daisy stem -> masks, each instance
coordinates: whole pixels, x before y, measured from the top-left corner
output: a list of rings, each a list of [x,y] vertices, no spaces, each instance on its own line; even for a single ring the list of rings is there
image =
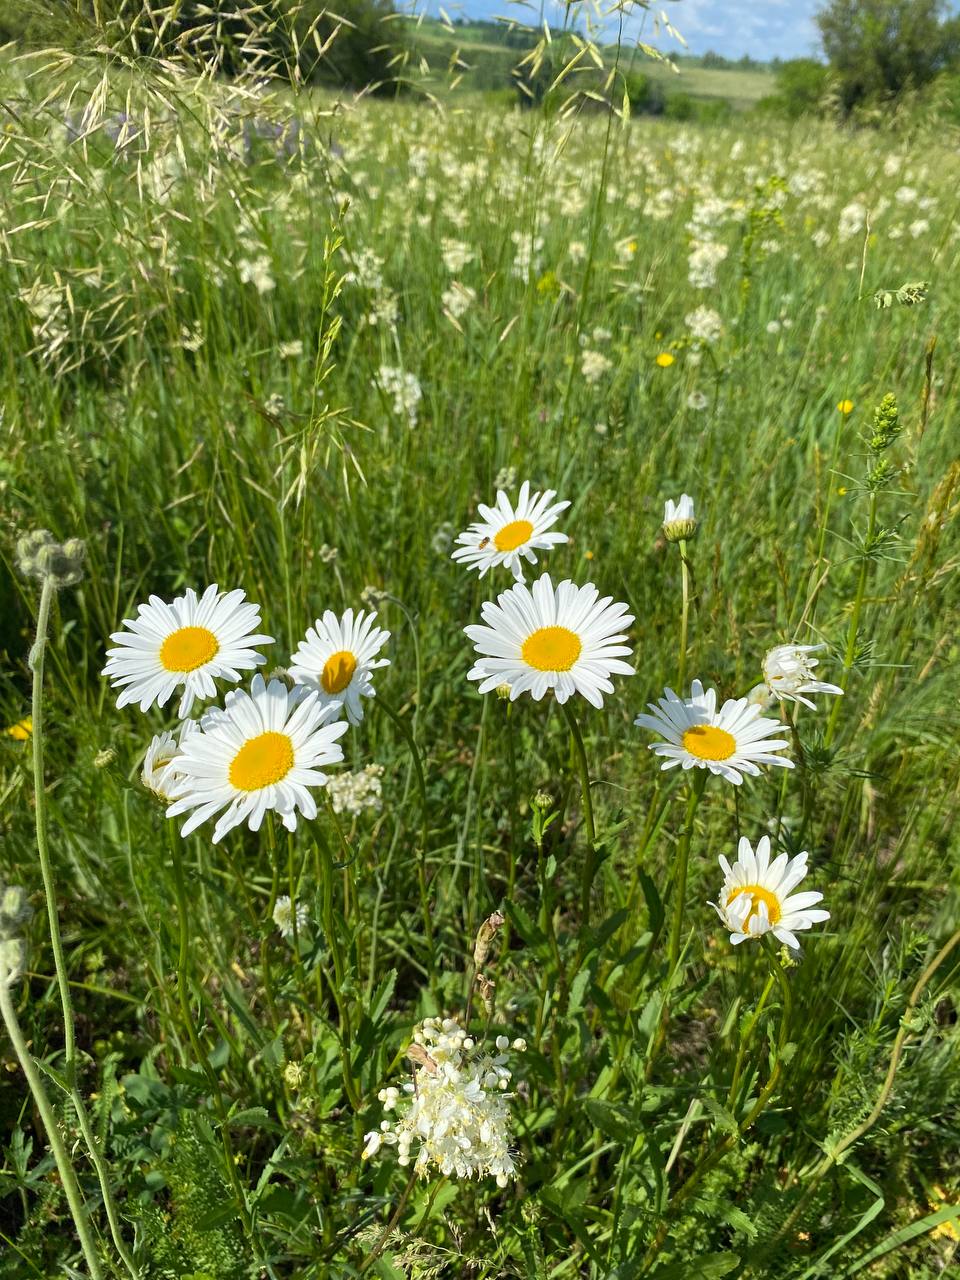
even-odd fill
[[[697,775],[691,782],[688,796],[685,820],[678,856],[674,909],[669,946],[668,974],[672,977],[678,964],[681,947],[689,855],[694,827],[694,817],[707,780],[706,770],[697,770]]]
[[[596,834],[590,787],[589,765],[581,731],[575,715],[568,703],[562,703],[562,709],[569,726],[580,783],[584,820],[588,840],[587,855],[584,859],[581,888],[581,910],[584,926],[589,927],[592,889],[597,869]]]
[[[353,1076],[350,1054],[352,1041],[352,1032],[347,993],[348,977],[333,907],[334,866],[331,851],[325,837],[315,826],[316,842],[322,861],[322,867],[319,866],[322,921],[326,944],[329,949],[334,968],[334,983],[328,983],[338,1013],[340,1053],[344,1087],[349,1103],[355,1111],[360,1109],[361,1097]]]
[[[422,811],[420,849],[418,860],[418,880],[424,929],[428,952],[430,973],[436,969],[433,963],[435,949],[426,870],[426,863],[428,844],[428,804],[425,777],[420,753],[413,735],[401,716],[378,694],[377,702],[396,726],[408,747],[417,779]]]
[[[47,822],[46,793],[44,782],[43,685],[49,617],[56,588],[52,577],[46,577],[43,582],[38,612],[36,639],[28,657],[32,676],[32,755],[35,804],[35,829],[49,925],[51,943],[63,1016],[65,1065],[64,1074],[69,1094],[88,1153],[97,1175],[113,1241],[126,1268],[136,1280],[139,1273],[123,1240],[107,1167],[77,1082],[75,1028],[71,993],[59,924],[55,885],[49,850]]]
[[[174,873],[179,931],[177,970],[177,988],[181,1014],[194,1055],[209,1084],[215,1110],[217,1114],[227,1176],[234,1196],[235,1205],[247,1238],[252,1236],[252,1226],[244,1192],[239,1179],[229,1128],[227,1112],[218,1078],[201,1044],[190,1002],[189,985],[190,952],[189,947],[189,911],[180,844],[174,823],[167,822]]]
[[[772,971],[768,977],[762,993],[754,1011],[749,1020],[745,1025],[740,1040],[732,1079],[726,1103],[727,1109],[732,1110],[740,1083],[744,1059],[757,1023],[777,979]]]
[[[72,1163],[60,1132],[57,1118],[33,1059],[30,1054],[17,1018],[10,992],[11,980],[7,974],[0,974],[0,1013],[45,1129],[49,1146],[54,1157],[91,1280],[103,1280],[87,1211]]]
[[[682,600],[681,620],[678,665],[678,691],[682,696],[685,685],[688,638],[688,631],[690,583],[689,564],[687,557],[687,545],[685,540],[680,539],[678,545],[681,561],[681,578]]]

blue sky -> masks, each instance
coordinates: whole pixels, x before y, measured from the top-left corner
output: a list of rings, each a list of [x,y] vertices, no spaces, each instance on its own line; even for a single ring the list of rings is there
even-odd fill
[[[651,13],[664,10],[686,41],[690,52],[701,54],[710,49],[729,57],[739,57],[745,53],[759,59],[800,57],[816,54],[817,44],[813,16],[822,0],[652,0]],[[523,22],[536,22],[540,9],[539,3],[519,5],[502,0],[428,0],[425,7],[434,14],[440,4],[453,19],[459,16],[477,17],[512,16]],[[664,35],[654,38],[652,21],[648,16],[644,26],[644,39],[667,51],[679,51],[682,47]],[[553,0],[545,0],[544,14],[559,26],[562,21],[563,6]],[[629,23],[634,36],[640,29],[640,21],[635,19]],[[601,0],[601,9],[610,7]]]

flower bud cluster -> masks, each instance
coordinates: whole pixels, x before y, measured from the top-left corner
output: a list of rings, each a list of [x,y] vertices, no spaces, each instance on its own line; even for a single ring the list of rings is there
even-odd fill
[[[48,530],[33,530],[17,540],[15,556],[18,569],[25,576],[42,581],[50,579],[58,589],[75,584],[82,580],[85,555],[85,543],[80,538],[72,538],[61,544],[56,541]]]
[[[345,812],[353,816],[358,816],[366,810],[378,812],[382,809],[382,776],[384,772],[383,765],[371,764],[358,771],[331,777],[327,784],[328,790],[335,813],[340,814]]]
[[[378,1127],[365,1135],[364,1159],[370,1158],[385,1146],[396,1147],[400,1166],[414,1165],[416,1173],[425,1177],[433,1167],[446,1176],[460,1178],[492,1176],[502,1188],[516,1175],[516,1162],[510,1150],[510,1127],[508,1050],[523,1052],[527,1045],[521,1038],[511,1042],[506,1035],[496,1036],[494,1052],[467,1034],[454,1018],[427,1018],[416,1030],[408,1056],[417,1064],[412,1082],[405,1084],[402,1090],[390,1085],[377,1094],[386,1112],[397,1112],[397,1120],[384,1119]]]
[[[872,453],[878,454],[889,448],[897,439],[901,431],[898,406],[896,398],[892,393],[887,393],[874,411],[874,420],[873,431],[867,442]]]

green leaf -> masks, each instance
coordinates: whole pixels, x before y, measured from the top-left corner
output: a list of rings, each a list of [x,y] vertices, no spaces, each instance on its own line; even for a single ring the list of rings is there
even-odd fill
[[[282,1127],[269,1114],[265,1107],[255,1106],[235,1112],[227,1117],[226,1124],[230,1127],[250,1126],[280,1132]]]
[[[843,1277],[852,1276],[881,1257],[913,1239],[931,1231],[940,1224],[951,1221],[960,1225],[960,1204],[943,1206],[938,1210],[895,1231],[857,1260],[842,1273]]]
[[[512,925],[527,944],[542,951],[546,945],[546,937],[525,910],[516,903],[508,900],[505,904],[506,913]]]
[[[588,1118],[595,1127],[605,1136],[621,1143],[632,1139],[642,1133],[642,1129],[636,1120],[625,1108],[598,1098],[587,1098],[583,1105]]]
[[[656,1268],[651,1274],[651,1280],[715,1280],[728,1274],[739,1266],[740,1256],[730,1252],[704,1254],[694,1260],[685,1260]]]

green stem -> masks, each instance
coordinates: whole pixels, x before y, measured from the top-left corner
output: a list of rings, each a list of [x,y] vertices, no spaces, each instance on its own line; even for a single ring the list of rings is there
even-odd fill
[[[234,1195],[235,1203],[245,1233],[249,1238],[252,1233],[252,1224],[243,1189],[239,1177],[229,1131],[228,1116],[219,1081],[201,1044],[190,1002],[189,991],[189,911],[179,839],[172,823],[168,823],[176,890],[179,933],[177,968],[177,988],[181,1013],[195,1058],[208,1081],[218,1119],[227,1175]]]
[[[416,775],[421,804],[421,835],[418,862],[418,882],[422,916],[429,960],[428,968],[431,975],[435,974],[434,956],[435,948],[426,869],[426,862],[428,847],[428,804],[425,778],[421,756],[412,732],[399,714],[379,694],[376,701],[396,726],[408,746]]]
[[[877,502],[877,492],[872,492],[871,497],[867,532],[861,559],[857,588],[852,608],[840,685],[845,691],[855,661],[859,624],[865,593],[870,563],[868,553],[876,528]],[[834,698],[823,744],[829,748],[834,735],[839,716],[842,699]]]
[[[580,784],[583,814],[587,837],[587,854],[583,864],[581,887],[581,912],[584,928],[589,927],[591,911],[591,895],[597,867],[596,833],[590,786],[589,765],[581,731],[575,715],[568,701],[561,706],[569,727]]]
[[[678,680],[677,691],[682,698],[686,680],[686,669],[688,637],[689,601],[689,566],[687,556],[687,545],[685,540],[680,539],[678,545],[681,561],[681,574],[682,602],[679,653],[678,668]]]
[[[668,973],[671,982],[679,960],[683,927],[689,855],[694,827],[694,817],[707,780],[707,771],[698,769],[697,775],[691,782],[688,798],[685,820],[678,857],[677,883],[675,889],[675,899],[669,946]]]
[[[51,608],[56,589],[52,579],[48,576],[43,582],[38,612],[36,639],[30,653],[29,663],[32,673],[32,757],[35,800],[35,829],[49,925],[51,943],[63,1017],[65,1066],[64,1074],[83,1139],[97,1175],[106,1214],[115,1246],[130,1275],[138,1280],[139,1272],[123,1240],[117,1211],[110,1184],[109,1171],[90,1121],[77,1079],[75,1027],[71,993],[59,924],[55,884],[49,852],[44,764],[43,689],[45,653]]]
[[[317,832],[317,844],[322,860],[320,871],[321,908],[323,929],[334,967],[334,983],[329,983],[338,1015],[339,1022],[338,1035],[345,1092],[354,1111],[361,1109],[362,1099],[353,1076],[351,1058],[352,1032],[348,997],[345,993],[347,985],[347,972],[333,910],[333,892],[334,870],[330,849],[325,838]]]
[[[417,1175],[415,1169],[409,1174],[408,1179],[395,1210],[372,1250],[363,1260],[358,1269],[358,1274],[363,1275],[381,1255],[403,1212],[415,1184]]]
[[[11,978],[6,974],[0,974],[0,1011],[14,1050],[25,1076],[46,1133],[49,1145],[54,1157],[87,1266],[92,1280],[102,1280],[102,1273],[96,1253],[89,1219],[73,1166],[63,1141],[54,1111],[23,1036],[10,995]]]

